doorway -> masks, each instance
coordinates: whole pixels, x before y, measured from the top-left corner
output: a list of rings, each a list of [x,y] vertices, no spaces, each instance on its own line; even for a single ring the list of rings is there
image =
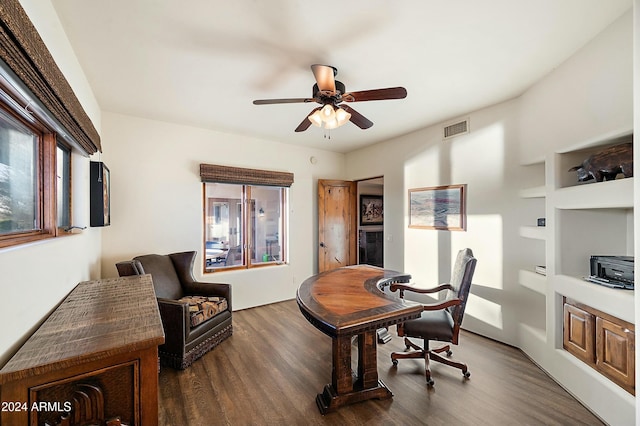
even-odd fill
[[[366,264],[380,267],[384,267],[384,228],[383,223],[384,213],[383,206],[384,180],[382,176],[368,179],[357,181],[358,207],[358,264]]]
[[[318,269],[319,273],[345,266],[360,264],[368,264],[383,267],[383,184],[383,177],[377,177],[355,181],[325,180],[318,180]]]

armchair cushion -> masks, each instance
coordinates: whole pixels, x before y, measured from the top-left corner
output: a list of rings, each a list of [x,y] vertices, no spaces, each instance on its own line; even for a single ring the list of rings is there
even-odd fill
[[[178,302],[188,302],[191,327],[195,327],[204,322],[214,317],[220,313],[228,309],[227,301],[224,297],[210,296],[209,297],[203,296],[187,296],[179,299]]]

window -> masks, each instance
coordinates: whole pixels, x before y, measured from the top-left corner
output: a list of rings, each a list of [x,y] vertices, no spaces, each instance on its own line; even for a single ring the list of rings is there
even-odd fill
[[[77,152],[89,155],[101,151],[100,136],[35,28],[22,8],[19,0],[3,0],[0,10],[0,111],[0,247],[8,246],[56,236],[59,227],[66,228],[71,225],[71,147]]]
[[[56,192],[57,224],[58,228],[69,228],[71,225],[71,149],[63,144],[58,143],[56,153]]]
[[[204,220],[205,272],[234,268],[247,268],[286,263],[286,219],[288,187],[293,181],[293,175],[289,173],[263,171],[220,166],[201,165],[201,176],[204,183]]]
[[[56,205],[54,197],[57,191],[63,206],[58,221],[61,226],[68,226],[70,215],[70,152],[62,145],[56,146],[54,134],[45,132],[43,127],[30,123],[13,114],[0,103],[0,247],[32,241],[57,235],[56,222]],[[53,178],[56,165],[55,149],[60,149],[61,169],[65,171],[59,185],[54,184]]]
[[[38,210],[37,194],[38,190],[36,162],[38,157],[39,141],[38,135],[33,131],[3,111],[0,111],[0,234],[8,234],[33,231],[36,227],[36,221]]]
[[[204,183],[206,200],[205,219],[205,271],[234,267],[248,267],[269,264],[285,262],[283,238],[285,225],[283,212],[286,194],[286,188],[214,183]]]

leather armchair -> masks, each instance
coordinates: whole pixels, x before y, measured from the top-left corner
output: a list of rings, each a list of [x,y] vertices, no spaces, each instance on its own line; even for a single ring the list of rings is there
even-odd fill
[[[150,254],[136,257],[132,260],[117,263],[116,267],[120,276],[151,274],[165,334],[165,343],[159,347],[160,363],[179,369],[184,369],[207,352],[232,335],[232,316],[231,289],[229,284],[197,282],[193,276],[192,270],[196,254],[195,250],[167,255]],[[189,303],[181,299],[187,296],[217,297],[226,299],[226,309],[194,326]]]

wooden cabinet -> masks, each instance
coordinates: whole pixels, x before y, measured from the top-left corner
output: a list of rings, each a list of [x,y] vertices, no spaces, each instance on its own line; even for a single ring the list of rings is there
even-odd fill
[[[630,392],[635,394],[635,334],[632,326],[617,319],[611,320],[604,318],[596,317],[596,369]]]
[[[565,349],[583,361],[589,364],[595,364],[595,316],[589,312],[567,303],[564,304],[564,322],[563,345]]]
[[[635,395],[635,334],[634,325],[615,317],[570,299],[565,299],[564,308],[564,318],[563,347],[569,352],[598,371],[629,392]]]
[[[85,425],[89,424],[126,425],[158,425],[158,346],[164,342],[164,334],[150,275],[81,282],[55,310],[0,371],[0,400],[3,404],[0,414],[0,425]]]

